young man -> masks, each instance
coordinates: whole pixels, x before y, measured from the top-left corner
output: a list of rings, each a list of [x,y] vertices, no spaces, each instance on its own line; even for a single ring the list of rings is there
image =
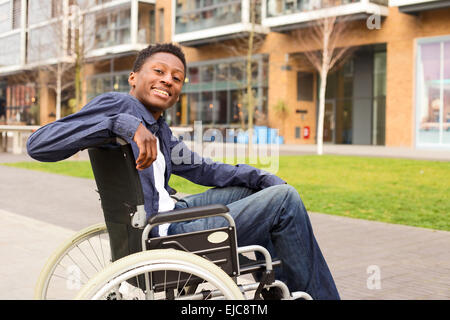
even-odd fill
[[[145,208],[148,216],[172,209],[213,204],[227,205],[235,221],[239,246],[260,245],[268,249],[272,255],[282,260],[282,267],[276,277],[286,283],[291,291],[305,291],[315,299],[340,299],[330,272],[315,239],[308,215],[300,197],[295,189],[278,177],[247,165],[229,165],[204,159],[189,150],[184,143],[177,140],[161,115],[178,101],[184,81],[186,69],[185,57],[180,48],[171,44],[159,44],[150,46],[139,53],[129,77],[130,90],[129,94],[109,92],[96,97],[78,112],[43,127],[30,136],[27,145],[29,155],[38,161],[58,161],[69,157],[84,148],[101,143],[107,138],[118,136],[125,138],[132,146],[145,197]],[[216,187],[200,194],[188,196],[174,204],[169,195],[172,191],[168,184],[172,172],[197,184]],[[162,226],[152,236],[189,232],[221,226],[225,220],[218,218],[208,218]]]

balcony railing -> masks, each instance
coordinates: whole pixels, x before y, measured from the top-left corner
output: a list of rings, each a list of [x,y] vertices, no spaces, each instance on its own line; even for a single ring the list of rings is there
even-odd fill
[[[264,0],[262,25],[269,27],[276,31],[281,31],[295,28],[304,23],[307,23],[322,18],[332,16],[352,16],[363,19],[372,14],[378,14],[381,16],[388,16],[388,10],[389,0]]]
[[[216,3],[209,1],[209,3],[201,7],[196,7],[194,1],[177,1],[175,24],[175,33],[177,34],[201,30],[226,25],[242,22],[242,0],[230,0]]]
[[[228,37],[232,37],[237,34],[248,32],[251,28],[250,7],[250,0],[173,0],[174,15],[173,22],[173,41],[186,45],[192,45],[205,43],[213,39],[222,39]],[[261,0],[256,1],[254,28],[256,32],[264,33],[266,32],[261,25]]]
[[[365,2],[364,0],[267,0],[267,17],[272,17],[289,14],[305,12],[309,12],[315,10],[340,6],[354,3],[358,3]],[[389,0],[369,0],[368,2],[374,3],[386,6],[388,6]]]
[[[21,55],[17,53],[21,52],[21,32],[15,32],[13,33],[9,33],[5,35],[0,36],[0,43],[3,45],[0,45],[0,68],[9,68],[21,64]]]

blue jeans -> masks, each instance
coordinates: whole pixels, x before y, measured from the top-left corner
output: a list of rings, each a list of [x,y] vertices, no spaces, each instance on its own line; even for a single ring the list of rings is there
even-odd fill
[[[282,261],[282,267],[276,273],[276,278],[286,283],[291,291],[305,291],[315,299],[340,299],[335,283],[314,236],[312,228],[307,212],[297,191],[291,186],[285,184],[269,187],[258,192],[244,187],[212,188],[200,194],[187,196],[176,203],[176,208],[183,208],[213,204],[222,204],[227,206],[236,224],[238,246],[260,245],[268,249],[272,256]],[[172,223],[168,231],[169,235],[227,226],[227,221],[221,217],[211,217],[184,222]]]

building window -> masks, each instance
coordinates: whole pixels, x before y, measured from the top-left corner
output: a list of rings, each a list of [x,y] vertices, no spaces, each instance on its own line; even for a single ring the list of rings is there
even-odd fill
[[[418,41],[418,49],[416,73],[417,88],[416,97],[416,143],[420,146],[450,146],[450,41],[450,37],[445,37],[437,40],[433,39],[424,39]]]
[[[192,124],[196,121],[201,121],[206,125],[229,127],[241,127],[247,120],[246,91],[246,58],[230,58],[228,59],[213,60],[195,63],[191,63],[188,69],[182,96],[177,106],[168,110],[166,118],[171,125],[187,125]],[[267,72],[267,55],[257,55],[253,57],[252,68],[252,76],[255,80],[252,85],[253,96],[255,103],[255,122],[259,116],[267,114],[267,80],[265,76]]]
[[[6,93],[5,98],[4,105],[6,121],[7,124],[17,124],[21,125],[28,124],[37,124],[34,110],[32,110],[36,108],[36,91],[35,84],[19,84],[11,85],[6,88]]]
[[[313,88],[313,82],[314,80],[313,73],[307,72],[298,72],[297,75],[297,100],[300,101],[313,101],[313,97],[314,93]]]
[[[165,41],[165,37],[164,20],[164,9],[162,8],[160,9],[159,10],[159,42],[163,42]]]
[[[107,92],[115,91],[120,92],[129,92],[130,87],[129,86],[128,81],[129,71],[123,72],[117,72],[113,73],[99,74],[86,78],[87,86],[87,97],[88,101],[101,94]]]
[[[86,15],[84,29],[88,32],[85,32],[86,46],[88,48],[96,49],[131,43],[131,37],[130,31],[131,11],[129,3],[128,5],[112,8],[108,10],[97,11]]]
[[[385,145],[385,116],[386,94],[386,51],[374,52],[373,88],[373,99],[372,122],[372,145]]]
[[[177,0],[176,2],[175,33],[177,34],[201,30],[236,23],[241,22],[242,19],[241,14],[241,0],[225,0],[221,1],[203,0]]]
[[[20,0],[13,0],[13,6],[12,27],[13,29],[17,29],[21,27],[21,13],[22,9],[21,7],[22,1]]]

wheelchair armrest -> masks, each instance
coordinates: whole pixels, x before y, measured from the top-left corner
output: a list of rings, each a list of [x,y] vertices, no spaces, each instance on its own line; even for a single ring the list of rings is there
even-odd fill
[[[164,212],[159,213],[151,217],[148,222],[151,225],[155,225],[174,222],[193,220],[206,217],[219,215],[223,215],[229,212],[228,208],[226,206],[218,204],[213,204],[215,205],[200,206],[183,209],[180,209]]]

